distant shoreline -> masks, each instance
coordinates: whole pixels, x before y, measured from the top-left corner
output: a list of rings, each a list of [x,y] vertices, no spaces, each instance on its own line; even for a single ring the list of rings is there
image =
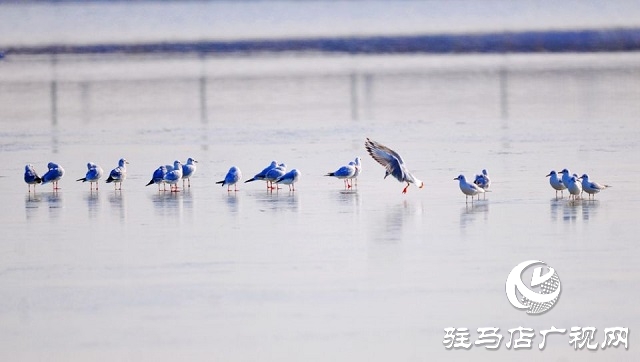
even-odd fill
[[[191,53],[206,55],[241,54],[291,52],[314,52],[355,54],[404,53],[425,53],[444,54],[467,53],[524,53],[547,52],[615,52],[640,50],[640,28],[615,28],[609,29],[562,30],[541,31],[501,32],[470,34],[442,34],[424,35],[335,37],[265,39],[222,41],[186,41],[130,43],[118,43],[71,45],[17,46],[0,48],[0,56],[17,55],[96,54],[168,54]]]

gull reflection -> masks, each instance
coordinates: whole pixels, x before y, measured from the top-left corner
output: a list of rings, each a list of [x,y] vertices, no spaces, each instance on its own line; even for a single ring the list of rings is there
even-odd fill
[[[90,193],[85,196],[85,200],[87,204],[88,213],[90,218],[94,218],[98,215],[99,207],[99,194],[97,190],[91,190]]]
[[[551,221],[561,221],[569,223],[574,223],[578,217],[578,213],[582,203],[581,200],[571,200],[551,198],[550,201],[550,213]]]
[[[194,202],[194,200],[192,192],[190,188],[186,188],[185,190],[184,188],[181,196],[182,208],[182,212],[186,213],[186,214],[191,220],[193,218]]]
[[[297,192],[274,192],[267,192],[265,193],[253,193],[257,198],[256,200],[261,211],[270,210],[286,212],[286,211],[297,212],[299,211],[299,198]]]
[[[38,209],[39,209],[42,199],[40,195],[32,194],[30,193],[25,196],[25,207],[26,219],[29,220],[35,218]]]
[[[227,195],[225,195],[221,196],[226,199],[225,200],[229,210],[233,215],[237,216],[239,213],[240,209],[238,192],[228,192]]]
[[[564,204],[565,202],[561,199],[554,198],[550,199],[550,213],[551,221],[556,221],[559,219],[560,215],[559,216],[559,211]]]
[[[414,222],[419,222],[422,220],[423,208],[422,202],[404,200],[402,203],[391,206],[385,208],[384,220],[377,223],[375,228],[371,229],[377,231],[373,238],[375,241],[385,243],[400,243],[406,234],[410,232],[408,226]]]
[[[358,190],[341,190],[339,193],[331,192],[332,197],[337,200],[339,209],[338,210],[339,213],[346,213],[359,214],[360,204],[361,206],[361,200],[357,191]]]
[[[58,192],[52,192],[47,194],[46,198],[49,208],[50,219],[56,219],[60,217],[61,211],[63,207],[63,201],[62,194]]]
[[[125,196],[121,190],[114,190],[114,192],[109,195],[109,202],[113,210],[118,213],[118,216],[121,221],[122,222],[126,221],[126,209]]]
[[[598,200],[583,200],[582,205],[582,220],[585,221],[589,221],[591,217],[593,217],[595,214],[600,204]]]
[[[371,220],[374,224],[368,228],[373,234],[370,238],[374,241],[368,244],[368,251],[367,256],[371,270],[370,272],[378,275],[383,278],[395,276],[402,272],[404,259],[403,256],[405,242],[419,241],[423,238],[424,232],[422,227],[425,220],[423,216],[423,205],[421,201],[415,200],[405,200],[400,203],[385,205],[383,209],[382,220],[378,217]]]
[[[151,195],[151,198],[154,206],[154,210],[158,216],[174,218],[181,219],[183,210],[183,192],[159,192]]]
[[[550,200],[550,213],[551,221],[556,221],[561,220],[568,223],[575,223],[579,218],[583,221],[589,221],[594,216],[596,211],[600,204],[598,200],[576,199],[578,200],[554,199],[556,198]]]
[[[466,203],[465,207],[461,208],[460,217],[460,228],[465,229],[482,215],[482,219],[487,222],[489,210],[489,202],[484,200],[480,200],[473,203]]]

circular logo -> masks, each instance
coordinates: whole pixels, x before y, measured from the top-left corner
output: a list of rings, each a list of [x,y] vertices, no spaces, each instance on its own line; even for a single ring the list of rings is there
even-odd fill
[[[540,314],[544,313],[553,307],[559,298],[561,290],[560,280],[554,268],[548,266],[545,262],[537,260],[529,260],[521,263],[512,269],[507,278],[506,283],[506,294],[509,301],[515,308],[526,310],[527,314]],[[525,285],[523,278],[531,274],[531,281],[529,286]],[[544,275],[542,266],[547,267]],[[533,268],[531,268],[536,265],[543,265]]]

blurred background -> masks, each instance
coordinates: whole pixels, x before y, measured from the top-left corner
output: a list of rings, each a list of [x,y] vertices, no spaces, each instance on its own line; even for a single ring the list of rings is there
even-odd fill
[[[640,3],[631,0],[607,1],[571,1],[529,0],[514,2],[492,0],[480,2],[463,0],[451,1],[319,1],[49,1],[3,2],[0,17],[0,47],[22,49],[32,47],[54,46],[50,51],[64,52],[67,46],[81,45],[164,44],[168,43],[193,44],[219,41],[232,42],[243,40],[344,39],[355,41],[357,37],[398,37],[408,39],[413,36],[444,35],[442,42],[457,42],[461,51],[475,47],[498,50],[504,38],[494,38],[494,44],[465,44],[453,35],[487,34],[516,36],[524,32],[542,32],[531,38],[539,42],[536,49],[541,52],[548,43],[579,41],[576,49],[584,48],[597,49],[573,33],[551,35],[555,31],[581,32],[593,31],[589,42],[597,43],[604,49],[612,49],[614,40],[618,49],[637,45],[637,35],[615,35],[622,30],[639,30]],[[415,44],[415,49],[425,52],[436,52],[438,48],[428,47],[431,43]],[[389,45],[382,39],[366,50],[373,51]],[[225,50],[195,46],[195,50],[216,52]],[[338,46],[327,45],[325,51],[338,50]]]
[[[213,122],[317,120],[331,118],[336,120],[375,119],[382,120],[417,119],[453,120],[561,116],[598,118],[578,105],[559,100],[576,99],[605,98],[615,103],[638,95],[632,80],[637,74],[635,51],[640,49],[640,4],[636,1],[459,1],[54,1],[0,2],[0,118],[5,122],[46,122],[58,127],[133,121],[140,125],[171,126],[175,120],[198,126]],[[621,90],[613,96],[596,92],[611,85]],[[201,129],[203,143],[211,141]],[[548,100],[559,106],[548,109]]]

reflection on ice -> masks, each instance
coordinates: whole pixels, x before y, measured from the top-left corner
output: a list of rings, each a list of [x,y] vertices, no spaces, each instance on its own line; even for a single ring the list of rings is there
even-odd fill
[[[46,207],[48,210],[49,219],[53,220],[58,219],[61,214],[61,211],[63,207],[63,200],[61,192],[48,192],[50,193],[30,194],[25,195],[25,211],[27,220],[36,219],[40,209],[43,199],[46,203]]]
[[[25,207],[28,208],[38,208],[37,203],[39,203],[42,199],[41,195],[34,193],[29,193],[25,195]]]
[[[186,216],[192,218],[195,205],[195,200],[199,198],[194,196],[193,190],[186,188],[188,189],[182,189],[178,192],[161,191],[155,192],[148,196],[151,198],[155,215],[162,218],[162,220],[169,219],[179,221],[183,221],[186,212]],[[122,208],[126,211],[126,207]],[[206,197],[205,195],[200,197]]]
[[[251,195],[256,197],[256,201],[258,204],[258,208],[262,211],[270,210],[277,211],[284,211],[299,212],[299,199],[298,192],[291,192],[284,190],[285,191],[271,192],[263,192],[251,193]]]
[[[152,203],[153,201],[154,210],[158,216],[169,217],[175,217],[178,219],[180,219],[182,215],[183,205],[183,192],[158,192],[151,195]]]
[[[461,230],[466,228],[476,220],[478,219],[479,215],[482,215],[482,219],[486,222],[488,218],[489,208],[489,202],[485,200],[476,200],[475,202],[466,204],[465,207],[461,208],[460,217],[460,226]]]
[[[588,221],[594,216],[597,211],[598,206],[599,208],[600,202],[597,200],[583,200],[582,203],[582,218],[584,221]]]
[[[223,197],[228,207],[229,212],[236,216],[237,216],[240,211],[239,198],[238,192],[227,192],[227,195],[223,195]]]
[[[122,222],[126,221],[126,216],[125,193],[122,192],[122,190],[116,190],[109,194],[109,202],[114,213],[116,213],[121,221]]]
[[[362,201],[357,190],[342,190],[338,192],[331,192],[331,195],[338,201],[340,208],[340,212],[353,212],[357,214]]]
[[[60,217],[61,211],[63,207],[63,200],[61,192],[49,192],[45,197],[48,204],[50,217],[52,219],[56,219]]]
[[[35,193],[28,193],[25,197],[25,207],[26,219],[29,220],[33,219],[37,213],[41,200],[42,202],[42,197],[39,195]]]
[[[383,220],[379,220],[375,224],[373,239],[377,242],[388,243],[399,243],[406,237],[405,233],[409,233],[411,228],[406,226],[415,222],[421,223],[423,215],[423,205],[421,201],[410,201],[405,199],[402,203],[386,207],[383,214]]]
[[[550,200],[550,216],[552,221],[556,221],[561,220],[568,223],[575,223],[579,218],[584,221],[589,221],[594,215],[600,203],[596,200],[579,199],[575,200],[559,199],[554,198]]]
[[[91,190],[89,193],[84,196],[85,200],[87,204],[88,213],[90,218],[95,218],[98,216],[99,208],[99,200],[100,202],[99,192],[96,190]]]

